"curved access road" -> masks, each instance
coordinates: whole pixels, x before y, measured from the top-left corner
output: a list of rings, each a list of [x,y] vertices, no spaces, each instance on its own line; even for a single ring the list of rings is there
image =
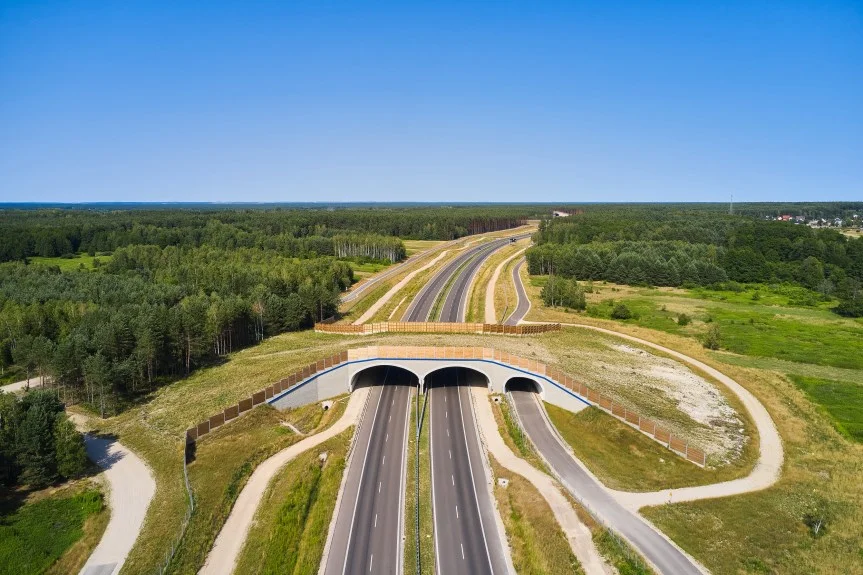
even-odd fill
[[[85,434],[85,447],[88,457],[104,470],[104,474],[109,486],[109,504],[111,512],[110,520],[100,541],[80,571],[80,575],[114,575],[120,571],[137,538],[156,488],[153,476],[146,464],[132,452],[114,439]]]
[[[579,464],[551,427],[535,392],[514,390],[511,392],[516,411],[526,434],[566,489],[605,524],[628,541],[661,573],[668,575],[700,575],[705,572],[697,563],[634,512],[626,508],[614,498],[595,477]]]
[[[667,347],[631,335],[600,327],[582,324],[564,323],[563,326],[582,328],[599,332],[637,343],[663,352],[708,374],[725,386],[738,397],[751,417],[758,432],[759,442],[759,458],[750,474],[745,477],[709,485],[641,493],[616,491],[609,490],[619,502],[629,509],[636,510],[642,507],[737,495],[765,489],[776,483],[780,476],[784,460],[784,452],[781,437],[768,411],[756,397],[738,382],[716,369],[703,362]]]
[[[520,271],[525,262],[524,258],[513,267],[512,274],[512,280],[517,293],[517,307],[513,312],[504,322],[505,325],[518,325],[527,314],[530,309],[531,304],[520,276]]]
[[[371,573],[402,574],[403,570],[404,501],[407,458],[406,453],[412,390],[417,386],[416,378],[405,371],[373,368],[367,373],[375,379],[363,384],[374,385],[370,389],[370,412],[364,417],[356,436],[356,450],[351,458],[333,521],[333,526],[322,571],[323,575],[361,575]]]

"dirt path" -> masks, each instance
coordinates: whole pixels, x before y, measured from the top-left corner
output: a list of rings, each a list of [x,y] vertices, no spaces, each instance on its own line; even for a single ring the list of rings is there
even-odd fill
[[[485,323],[497,323],[497,320],[494,297],[498,279],[504,268],[510,261],[524,252],[528,248],[525,247],[504,260],[497,266],[486,288],[485,301]]]
[[[127,448],[114,439],[85,434],[85,445],[88,457],[102,467],[109,487],[110,520],[100,541],[78,575],[113,575],[119,572],[137,538],[156,488],[155,481],[150,470],[143,461]],[[74,416],[73,420],[79,427],[85,418]]]
[[[0,386],[0,391],[9,393],[16,392],[22,390],[29,385],[30,388],[38,387],[42,385],[42,377],[35,377],[28,380],[24,380],[10,384]]]
[[[479,388],[471,388],[478,423],[487,449],[504,468],[523,477],[536,487],[548,504],[568,541],[573,552],[578,559],[587,575],[604,575],[615,572],[604,561],[593,543],[591,532],[579,519],[569,502],[551,477],[535,468],[531,464],[515,455],[506,444],[501,436],[490,405],[487,390]]]
[[[658,350],[707,373],[725,386],[738,397],[751,416],[759,433],[759,458],[751,473],[745,477],[709,485],[641,493],[610,491],[624,507],[633,510],[648,506],[736,495],[761,490],[772,486],[779,478],[784,459],[783,445],[777,429],[768,411],[754,395],[733,379],[705,363],[669,348],[640,338],[608,329],[580,324],[567,323],[562,325],[587,329],[607,334],[637,343]]]
[[[355,326],[369,321],[374,315],[380,309],[402,289],[418,274],[435,265],[450,252],[446,249],[431,261],[423,266],[411,272],[389,290],[378,300],[359,318],[354,322]]]
[[[302,453],[317,446],[344,431],[355,424],[362,410],[367,394],[367,388],[361,388],[352,393],[345,412],[335,424],[320,433],[310,436],[290,446],[267,459],[256,468],[238,497],[227,520],[219,533],[203,567],[198,575],[229,575],[233,572],[260,503],[272,479],[284,465]]]

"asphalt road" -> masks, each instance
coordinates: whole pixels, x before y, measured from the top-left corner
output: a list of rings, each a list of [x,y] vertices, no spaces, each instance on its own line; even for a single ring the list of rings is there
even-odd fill
[[[510,237],[486,243],[467,250],[445,266],[423,287],[411,303],[405,316],[405,321],[423,322],[428,321],[434,321],[438,318],[428,318],[440,293],[444,290],[453,274],[464,264],[474,257],[480,255],[479,264],[494,251],[510,242]],[[471,274],[462,273],[454,282],[450,294],[456,291],[461,292],[452,299],[448,296],[444,304],[441,316],[441,321],[462,321],[459,317],[459,308],[463,312],[467,297],[466,290],[470,283],[471,278],[476,269]],[[517,240],[530,235],[527,234],[513,237]],[[466,271],[473,266],[471,262],[462,272]],[[459,291],[457,284],[463,280],[463,284]]]
[[[454,280],[446,296],[440,312],[440,322],[463,322],[465,318],[467,302],[469,295],[468,290],[473,278],[485,260],[495,251],[508,244],[510,239],[491,242],[482,247],[465,266]]]
[[[382,368],[363,373],[370,381],[359,381],[360,385],[373,383],[367,411],[357,433],[357,450],[353,455],[348,471],[325,569],[325,575],[360,574],[402,574],[406,453],[411,393],[416,387],[416,378],[402,370]]]
[[[513,267],[512,274],[513,283],[517,293],[517,299],[518,303],[516,308],[512,314],[508,317],[504,323],[506,325],[518,325],[518,322],[521,321],[530,309],[530,302],[527,295],[519,273],[521,268],[524,264],[526,260],[522,260]]]
[[[471,404],[463,370],[453,368],[437,373],[429,389],[430,442],[436,565],[436,572],[441,575],[486,575],[506,573],[506,562],[500,534],[495,521],[492,497],[486,478]]]
[[[702,573],[694,562],[636,515],[623,507],[592,477],[577,463],[550,428],[536,392],[512,390],[511,394],[519,417],[526,433],[538,450],[562,481],[564,486],[615,531],[622,535],[662,573],[668,575],[696,575]]]

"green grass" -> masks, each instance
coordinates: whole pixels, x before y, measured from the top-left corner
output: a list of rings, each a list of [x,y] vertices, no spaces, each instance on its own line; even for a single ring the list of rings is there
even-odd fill
[[[827,380],[818,378],[795,375],[789,375],[790,379],[814,402],[823,408],[837,430],[845,437],[857,442],[863,443],[863,385],[859,384]]]
[[[510,484],[505,488],[495,482],[494,493],[505,529],[515,570],[519,575],[548,575],[583,574],[584,572],[546,501],[535,487],[525,479],[504,469],[490,455],[490,460],[494,476],[507,478]]]
[[[644,559],[633,550],[627,543],[611,532],[605,529],[598,529],[594,531],[593,541],[601,555],[612,565],[616,568],[619,575],[652,575],[653,571],[648,566]]]
[[[111,254],[105,255],[90,256],[85,254],[75,254],[75,258],[53,257],[31,257],[27,259],[31,264],[49,266],[58,266],[61,271],[74,271],[79,270],[83,265],[83,269],[90,270],[94,269],[94,260],[98,260],[103,265],[107,264],[113,257]]]
[[[492,410],[501,436],[509,448],[515,453],[539,469],[548,472],[543,461],[537,454],[528,438],[524,434],[509,404],[502,395],[501,400],[498,404],[490,398]]]
[[[416,253],[430,249],[444,242],[436,240],[403,240],[408,257]]]
[[[0,575],[33,575],[43,573],[85,534],[85,524],[89,518],[105,512],[102,495],[97,489],[88,489],[74,495],[48,497],[31,503],[27,503],[11,513],[0,516]]]
[[[757,454],[755,449],[749,449],[733,463],[714,470],[701,468],[687,461],[646,436],[597,408],[589,407],[575,414],[546,402],[546,410],[553,424],[581,461],[607,486],[613,489],[632,491],[648,491],[714,483],[736,477],[747,470]]]
[[[408,438],[408,461],[406,481],[404,567],[406,573],[417,573],[416,558],[416,536],[417,514],[416,484],[417,480],[416,463],[419,456],[419,474],[420,492],[419,508],[420,560],[422,573],[435,573],[434,528],[431,501],[431,480],[428,420],[427,412],[421,428],[421,435],[418,445],[416,438],[417,404],[415,395],[411,410],[410,431]],[[419,398],[419,410],[422,411],[422,405],[427,396],[422,394]]]
[[[352,433],[350,429],[292,460],[279,472],[270,485],[264,499],[266,503],[259,508],[238,561],[236,572],[252,574],[317,574],[345,467],[346,452]],[[321,464],[318,455],[327,452],[326,462]]]
[[[351,260],[344,260],[349,264],[353,271],[363,275],[368,275],[380,272],[390,266],[392,264],[387,262],[369,261],[360,262]]]

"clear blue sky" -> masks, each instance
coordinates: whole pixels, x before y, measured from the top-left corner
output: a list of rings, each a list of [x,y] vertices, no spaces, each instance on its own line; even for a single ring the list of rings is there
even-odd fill
[[[681,2],[362,3],[312,2],[31,2],[0,1],[0,201],[699,201],[756,200],[863,200],[863,2]]]

